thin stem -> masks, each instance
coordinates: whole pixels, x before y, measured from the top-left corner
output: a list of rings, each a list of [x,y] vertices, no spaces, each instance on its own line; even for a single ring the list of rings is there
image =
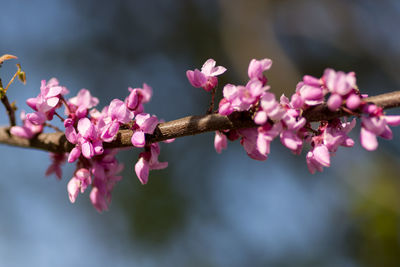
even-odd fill
[[[14,76],[11,78],[7,85],[4,89],[4,93],[6,93],[9,87],[13,82],[18,75],[19,71],[15,72]]]
[[[44,126],[48,127],[58,132],[64,132],[56,126],[53,125],[49,123],[45,123]]]
[[[216,87],[214,87],[211,92],[211,102],[209,108],[207,112],[207,114],[211,114],[213,113],[214,105],[216,91]]]
[[[60,99],[66,109],[67,109],[68,115],[72,114],[72,113],[68,104],[64,98],[65,97],[61,96]]]
[[[60,116],[57,112],[53,113],[63,122],[64,122],[64,118]]]

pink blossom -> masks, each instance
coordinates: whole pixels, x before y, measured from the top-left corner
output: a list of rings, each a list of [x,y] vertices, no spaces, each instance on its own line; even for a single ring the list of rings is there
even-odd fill
[[[322,79],[323,79],[324,83],[328,89],[330,91],[329,92],[338,94],[342,96],[346,95],[356,87],[356,82],[355,73],[353,72],[347,73],[347,74],[341,71],[336,72],[332,69],[327,68],[325,71]]]
[[[324,99],[324,94],[323,89],[321,86],[317,86],[314,84],[308,84],[303,81],[304,82],[299,82],[296,87],[296,93],[300,96],[302,101],[297,100],[298,102],[302,102],[307,105],[310,106],[314,106],[323,103]]]
[[[88,110],[96,106],[99,102],[98,98],[94,97],[91,96],[90,92],[86,89],[81,89],[75,97],[69,99],[68,101],[69,107],[69,111],[75,112],[74,113],[74,115],[79,119],[84,117],[88,114]],[[73,114],[66,114],[70,116]]]
[[[255,123],[261,125],[265,123],[266,123],[268,118],[272,120],[273,121],[277,121],[281,119],[285,112],[285,111],[277,101],[274,94],[265,91],[260,99],[260,108],[257,112],[254,119]]]
[[[231,114],[234,110],[231,103],[225,98],[221,99],[221,100],[219,104],[219,108],[218,111],[220,115],[224,115],[227,116]]]
[[[227,139],[226,135],[222,132],[218,131],[215,132],[214,146],[217,153],[221,153],[223,149],[226,149],[227,147]]]
[[[282,124],[279,122],[277,122],[272,125],[268,123],[266,123],[262,126],[257,128],[258,136],[257,134],[256,147],[257,149],[258,153],[254,153],[249,153],[258,158],[255,159],[261,160],[265,160],[270,152],[270,145],[274,138],[276,138],[282,130]],[[258,154],[262,155],[261,156],[260,158]],[[252,149],[251,145],[249,149]],[[245,146],[246,152],[247,150]]]
[[[100,139],[98,130],[92,122],[87,118],[83,118],[78,121],[77,132],[73,126],[66,127],[66,137],[69,142],[77,146],[71,151],[69,155],[68,162],[73,162],[79,157],[81,153],[86,158],[90,159],[95,155],[99,155],[103,153],[103,149],[102,142]]]
[[[295,154],[300,154],[303,145],[303,141],[301,137],[300,138],[297,132],[292,131],[288,130],[285,130],[281,132],[280,137],[281,143],[289,149]]]
[[[350,122],[341,122],[340,119],[333,119],[324,129],[322,135],[323,140],[323,144],[327,147],[330,152],[336,152],[339,146],[351,147],[354,145],[354,141],[347,135],[354,127],[357,121],[354,119]]]
[[[372,132],[365,129],[367,128],[362,127],[360,133],[360,138],[361,144],[366,150],[371,151],[376,150],[378,146],[378,143],[376,135]]]
[[[224,98],[220,101],[219,108],[219,113],[222,115],[228,115],[235,111],[244,111],[249,109],[253,105],[260,100],[261,97],[266,94],[266,91],[269,90],[269,86],[265,86],[258,80],[250,80],[246,86],[237,86],[230,84],[225,85],[223,90]]]
[[[133,119],[134,115],[131,111],[127,108],[124,102],[118,99],[113,99],[115,100],[112,100],[108,108],[108,116],[109,116],[111,120],[115,120],[119,122],[120,123],[127,123]]]
[[[69,197],[71,203],[74,203],[79,193],[80,182],[76,177],[72,177],[70,181],[68,182],[67,189]]]
[[[70,152],[68,156],[68,160],[66,160],[70,163],[74,162],[80,157],[81,153],[81,149],[77,146],[73,148]]]
[[[89,185],[91,184],[91,175],[88,169],[84,168],[79,168],[81,169],[76,170],[74,175],[71,179],[68,184],[67,189],[71,203],[74,203],[77,197],[79,192],[84,193],[84,192],[88,186]]]
[[[133,127],[134,132],[131,139],[132,144],[137,147],[144,147],[145,145],[145,134],[153,134],[154,131],[158,123],[158,120],[156,116],[145,113],[141,113],[143,114],[138,114],[135,118],[135,123]]]
[[[144,152],[142,152],[139,156],[138,162],[135,165],[135,171],[137,176],[139,180],[142,184],[146,184],[148,181],[149,170],[154,170],[163,169],[168,166],[168,162],[160,162],[158,161],[158,157],[160,153],[160,148],[158,143],[154,143],[149,146],[149,149]]]
[[[226,68],[219,66],[215,67],[216,63],[216,61],[212,59],[208,59],[203,65],[201,71],[197,69],[193,70],[195,71],[189,70],[186,73],[187,77],[192,86],[196,87],[197,88],[202,88],[207,91],[210,91],[217,86],[218,82],[216,76],[223,74],[226,70]]]
[[[134,88],[136,89],[128,88],[130,92],[129,96],[125,99],[126,106],[130,109],[130,110],[135,112],[135,114],[141,113],[144,111],[143,104],[149,102],[152,96],[152,88],[148,85],[145,83],[143,83],[143,88]]]
[[[271,60],[267,58],[260,60],[252,59],[250,62],[248,69],[248,75],[250,79],[256,79],[262,82],[263,86],[264,85],[267,83],[267,79],[263,74],[263,72],[270,69],[272,65],[272,60]]]
[[[392,139],[393,135],[391,130],[388,126],[396,126],[400,125],[400,116],[392,115],[383,115],[383,109],[374,105],[369,105],[364,108],[364,112],[370,116],[366,117],[362,117],[362,126],[360,134],[360,138],[361,144],[365,149],[370,151],[374,150],[378,147],[377,136],[387,139]]]
[[[343,72],[339,71],[337,72],[331,69],[325,69],[324,75],[322,79],[324,82],[325,86],[331,94],[328,100],[327,104],[330,110],[335,110],[341,106],[343,101],[344,101],[351,96],[351,97],[347,102],[347,107],[353,109],[357,108],[360,103],[359,98],[355,93],[356,83],[355,73],[351,72],[347,74]]]
[[[83,157],[89,158],[93,157],[95,153],[94,150],[93,145],[91,141],[93,141],[97,139],[97,134],[95,126],[92,123],[88,118],[83,118],[78,121],[78,142],[80,146],[82,153]]]
[[[29,139],[33,138],[36,134],[41,133],[43,130],[43,125],[39,124],[34,124],[30,121],[26,119],[25,113],[23,110],[20,115],[20,117],[23,123],[23,126],[15,126],[11,127],[10,132],[11,134],[22,138]]]
[[[150,167],[149,169],[149,162],[142,157],[141,156],[135,165],[135,171],[137,176],[139,180],[143,185],[148,183],[148,179]]]
[[[116,149],[111,150],[105,150],[103,154],[91,160],[91,166],[90,171],[93,176],[92,187],[93,188],[90,194],[90,198],[93,205],[99,212],[101,212],[108,209],[108,206],[111,202],[111,194],[115,184],[123,178],[118,175],[123,169],[123,165],[118,163],[117,159],[115,157],[116,153],[120,150]],[[86,184],[91,184],[88,179]]]
[[[323,167],[329,167],[330,165],[330,157],[328,149],[325,145],[318,145],[308,152],[306,158],[309,171],[313,174],[317,171],[322,172]]]
[[[108,210],[108,204],[106,198],[103,194],[102,195],[97,187],[93,187],[93,188],[90,193],[90,199],[92,204],[96,209],[99,213],[100,212]]]
[[[128,109],[124,102],[118,99],[113,99],[109,106],[103,110],[105,114],[103,118],[98,122],[98,127],[101,131],[101,139],[106,142],[111,142],[115,138],[121,124],[127,123],[133,119],[134,113]]]
[[[85,193],[84,192],[88,186],[89,185],[92,183],[91,176],[91,175],[88,169],[84,168],[81,168],[75,172],[75,176],[80,182],[80,192],[83,193]]]
[[[300,154],[302,149],[304,136],[303,131],[304,133],[303,127],[305,126],[306,122],[305,118],[300,116],[299,110],[293,107],[293,101],[289,102],[289,100],[286,96],[282,95],[280,99],[280,104],[286,112],[282,116],[281,120],[282,124],[282,130],[280,133],[280,139],[282,144],[288,148],[295,154]],[[311,76],[307,76],[309,80]],[[297,107],[296,101],[294,103]]]
[[[37,112],[33,113],[26,114],[27,119],[31,121],[32,123],[37,125],[42,124],[47,120],[52,120],[54,114],[56,109],[60,106],[60,98],[69,92],[65,87],[60,86],[57,80],[53,78],[46,84],[46,80],[42,80],[41,89],[40,87],[41,92],[36,98],[32,98],[28,99],[26,103],[33,109]]]
[[[248,156],[253,159],[263,161],[267,159],[267,153],[263,154],[260,151],[258,146],[259,146],[258,138],[259,134],[257,129],[253,128],[248,128],[250,129],[244,129],[238,130],[238,132],[241,137],[240,143],[244,148],[247,153]]]
[[[65,163],[66,159],[66,154],[64,153],[50,153],[50,157],[52,162],[51,164],[46,171],[45,175],[48,176],[54,173],[59,180],[62,178],[62,174],[61,165],[63,165]]]

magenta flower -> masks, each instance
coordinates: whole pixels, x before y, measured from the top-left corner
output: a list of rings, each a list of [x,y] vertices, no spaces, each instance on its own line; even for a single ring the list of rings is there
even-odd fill
[[[69,108],[75,115],[78,119],[85,117],[88,113],[88,110],[96,106],[99,102],[98,98],[94,97],[91,96],[90,92],[86,89],[81,89],[75,97],[71,98],[68,100]],[[73,114],[67,114],[70,116]]]
[[[149,164],[148,160],[145,160],[144,156],[140,157],[135,165],[135,171],[137,176],[139,180],[144,186],[145,183],[146,185],[148,181],[149,171],[150,171]]]
[[[262,156],[257,160],[265,160],[270,152],[270,145],[274,138],[276,138],[282,130],[282,126],[281,122],[277,122],[272,125],[268,123],[266,123],[262,126],[257,129],[258,133],[256,143],[257,153],[252,153],[254,157],[254,155],[259,156],[258,153]]]
[[[200,72],[197,68],[193,71],[189,69],[186,73],[188,79],[192,86],[198,88],[202,88],[207,91],[210,91],[217,86],[218,82],[216,76],[223,74],[226,70],[226,68],[219,66],[215,67],[216,63],[216,61],[212,59],[208,59],[203,65],[201,70]]]
[[[92,183],[91,179],[91,175],[88,169],[82,168],[76,171],[74,175],[69,182],[67,186],[67,189],[71,203],[74,203],[77,197],[79,192],[84,193],[84,192],[88,186]]]
[[[159,143],[154,143],[150,145],[150,147],[149,151],[142,152],[139,156],[138,162],[135,165],[135,171],[137,176],[139,180],[143,185],[147,183],[148,181],[149,171],[152,170],[164,169],[168,166],[168,162],[160,162],[158,161],[158,157],[160,153],[160,148],[158,144]]]
[[[135,119],[135,123],[133,127],[134,132],[131,139],[132,144],[136,147],[144,147],[145,145],[145,134],[153,134],[154,131],[158,123],[158,120],[156,116],[145,113],[141,114],[136,115]]]
[[[56,109],[60,106],[60,97],[61,97],[69,92],[65,87],[59,86],[58,81],[53,78],[46,84],[46,80],[42,80],[41,89],[40,87],[41,93],[35,98],[31,98],[27,100],[26,104],[37,112],[27,114],[26,116],[28,120],[37,125],[42,124],[47,120],[52,120],[54,114]]]
[[[303,127],[305,126],[306,122],[305,118],[300,116],[300,110],[294,107],[293,104],[297,106],[292,96],[292,101],[290,102],[286,96],[282,95],[280,99],[280,103],[285,112],[282,116],[282,130],[280,134],[280,139],[282,144],[288,148],[295,154],[300,154],[302,149],[304,136],[304,131]]]
[[[93,187],[90,193],[90,199],[92,204],[98,212],[100,212],[108,210],[108,203],[104,195],[100,193],[99,189],[97,187]]]
[[[219,107],[219,114],[224,115],[228,115],[235,111],[244,111],[249,109],[253,105],[260,100],[260,99],[266,92],[271,87],[265,86],[258,80],[250,80],[246,86],[235,86],[231,84],[224,85],[223,93],[224,97],[220,102]]]
[[[126,106],[132,111],[136,114],[142,113],[144,111],[143,104],[149,102],[152,96],[152,88],[148,85],[145,83],[143,83],[143,88],[134,88],[136,89],[128,88],[130,92],[129,96],[125,99]]]
[[[43,130],[43,125],[39,124],[35,125],[30,121],[26,119],[26,116],[24,111],[22,111],[20,115],[20,117],[23,123],[23,126],[15,126],[11,127],[10,132],[11,134],[22,138],[29,139],[33,138],[35,135],[41,133]]]
[[[247,153],[247,155],[251,158],[256,160],[263,161],[267,159],[267,155],[262,154],[259,150],[259,145],[258,138],[259,134],[257,129],[255,128],[251,128],[247,129],[242,129],[237,131],[241,138],[240,142],[243,147]]]
[[[343,102],[347,99],[346,103],[348,108],[355,109],[359,106],[360,102],[360,98],[357,94],[356,89],[356,82],[355,73],[351,72],[347,74],[343,72],[339,71],[337,72],[331,69],[325,69],[324,75],[322,79],[326,87],[331,94],[327,102],[329,109],[335,110],[341,106]]]
[[[103,149],[102,142],[99,137],[99,134],[94,124],[87,118],[83,118],[78,121],[78,134],[75,130],[73,126],[67,126],[65,134],[68,141],[73,144],[77,144],[75,148],[71,150],[68,158],[68,162],[74,162],[81,154],[86,158],[90,159],[95,155],[99,155],[103,153]]]
[[[378,145],[377,136],[387,139],[392,139],[393,135],[391,130],[388,126],[396,126],[400,125],[400,116],[392,115],[383,115],[383,109],[374,105],[369,105],[363,109],[365,113],[370,115],[367,117],[362,117],[362,125],[361,129],[360,136],[361,145],[367,150],[372,151],[377,149]]]
[[[116,149],[112,150],[105,150],[101,156],[92,159],[92,163],[91,172],[93,175],[93,181],[92,186],[93,188],[90,194],[90,199],[94,207],[100,212],[108,209],[108,206],[111,202],[111,193],[113,189],[115,184],[123,178],[117,174],[122,171],[123,165],[118,163],[115,157],[116,153],[120,150]]]
[[[281,143],[293,152],[294,154],[299,155],[301,152],[303,144],[303,140],[296,132],[288,130],[285,130],[281,132],[280,137]]]
[[[67,186],[67,190],[69,198],[71,203],[74,203],[79,193],[80,181],[74,177],[73,176],[69,182],[68,182]]]
[[[299,103],[301,102],[309,106],[319,105],[319,104],[323,103],[324,99],[324,92],[322,87],[321,86],[317,86],[313,83],[309,84],[303,81],[304,82],[299,82],[296,87],[296,92],[300,97],[302,101],[298,100],[300,99],[296,99]],[[297,105],[294,106],[298,106],[298,103]]]
[[[339,146],[350,147],[354,146],[354,141],[347,135],[354,127],[357,121],[354,119],[350,122],[341,122],[340,119],[336,119],[331,122],[324,128],[322,136],[324,145],[327,147],[330,152],[336,152]]]
[[[309,171],[313,174],[317,171],[322,172],[324,166],[325,167],[329,167],[330,165],[330,157],[328,149],[325,145],[318,145],[308,152],[306,158]]]
[[[274,94],[265,91],[260,99],[260,108],[257,112],[254,119],[255,123],[262,125],[267,122],[268,118],[272,120],[273,121],[279,121],[285,113],[285,111],[277,101]]]
[[[63,165],[65,162],[67,158],[65,153],[50,153],[50,157],[52,162],[51,164],[46,171],[45,175],[48,176],[54,173],[58,179],[59,180],[61,180],[62,176],[62,172],[61,165]]]
[[[227,116],[231,114],[234,110],[231,103],[225,98],[224,98],[219,102],[219,106],[218,113],[221,115]]]
[[[265,59],[259,60],[253,59],[251,60],[248,69],[248,75],[251,80],[255,79],[261,81],[264,86],[267,82],[267,78],[263,75],[263,72],[270,69],[272,65],[272,60],[271,60],[267,58]]]
[[[223,132],[217,131],[215,132],[214,147],[216,151],[216,152],[220,154],[222,151],[222,150],[227,148],[227,139],[226,135]]]
[[[104,110],[105,116],[98,122],[98,127],[101,131],[101,139],[106,142],[111,142],[115,138],[120,126],[120,124],[124,124],[129,122],[134,118],[134,113],[127,108],[124,102],[118,99],[113,99],[107,109],[106,107]]]

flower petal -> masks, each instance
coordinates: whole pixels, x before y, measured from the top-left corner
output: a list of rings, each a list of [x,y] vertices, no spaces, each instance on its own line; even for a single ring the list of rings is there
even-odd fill
[[[376,150],[378,146],[376,135],[363,127],[362,126],[360,133],[360,138],[361,144],[366,150],[371,151]]]
[[[142,131],[137,131],[135,132],[134,132],[131,139],[131,143],[136,147],[144,147],[145,145],[145,133]]]
[[[137,176],[139,180],[143,185],[147,183],[148,182],[149,170],[149,166],[148,162],[141,157],[135,165],[135,171]]]

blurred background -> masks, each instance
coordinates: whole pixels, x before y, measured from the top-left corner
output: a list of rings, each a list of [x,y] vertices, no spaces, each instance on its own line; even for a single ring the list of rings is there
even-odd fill
[[[400,266],[400,132],[394,128],[394,141],[379,140],[379,149],[369,154],[360,147],[356,129],[353,134],[356,144],[353,149],[341,148],[332,160],[332,167],[314,175],[308,173],[304,155],[294,156],[276,140],[272,145],[270,158],[264,163],[249,159],[239,143],[230,143],[228,150],[219,155],[214,152],[212,133],[178,139],[173,144],[162,144],[161,160],[169,161],[168,169],[151,172],[149,182],[145,187],[140,184],[132,170],[140,150],[134,149],[122,153],[119,158],[125,165],[122,181],[116,185],[110,210],[100,214],[91,206],[87,192],[79,197],[74,205],[69,202],[65,186],[75,170],[72,164],[65,166],[62,181],[43,176],[50,162],[47,152],[0,146],[0,266],[328,266]],[[164,0],[140,1],[72,0],[56,1],[1,0],[0,54],[10,53],[18,56],[19,60],[4,64],[0,71],[2,80],[7,81],[15,70],[13,63],[20,62],[27,75],[27,85],[13,84],[8,94],[21,110],[29,110],[24,101],[39,94],[40,80],[55,77],[75,95],[82,88],[87,88],[100,99],[100,109],[114,98],[123,99],[128,93],[127,86],[140,87],[144,81],[154,88],[154,97],[145,110],[168,121],[188,115],[205,114],[210,97],[204,90],[191,88],[184,71],[200,67],[210,57],[229,69],[219,82],[241,84],[246,83],[248,62],[253,58],[271,58],[274,63],[267,75],[273,92],[290,94],[305,73],[320,77],[326,67],[356,72],[360,91],[373,95],[400,89],[400,2],[396,0],[307,0],[253,1],[239,0]],[[5,109],[1,108],[0,125],[8,124]]]

